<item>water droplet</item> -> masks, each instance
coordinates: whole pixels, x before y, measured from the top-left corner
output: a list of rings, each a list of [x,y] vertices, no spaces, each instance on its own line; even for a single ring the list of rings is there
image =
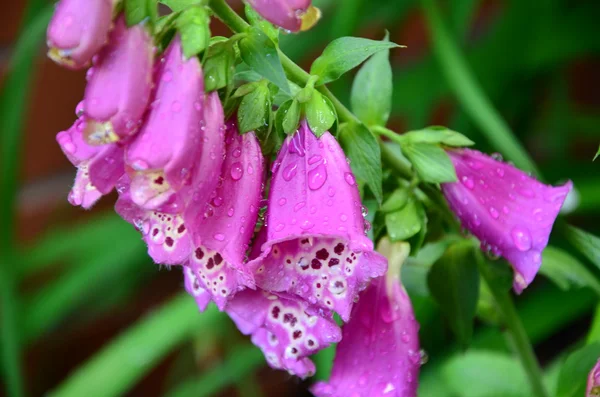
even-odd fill
[[[495,152],[497,153],[492,153],[490,157],[495,160],[500,162],[503,161],[503,157],[502,154]]]
[[[429,359],[429,357],[427,353],[424,349],[421,349],[419,353],[420,353],[420,364],[423,365],[427,363]]]
[[[227,213],[228,216],[231,217],[234,215],[234,208],[232,207],[230,207]]]
[[[254,171],[254,169],[252,165],[250,164],[248,164],[247,169],[247,171],[249,175],[253,175]]]
[[[474,181],[470,178],[466,176],[463,176],[461,179],[462,183],[469,189],[472,190],[474,187]]]
[[[523,196],[527,198],[533,198],[535,197],[535,193],[532,189],[524,187],[519,190],[519,193]]]
[[[280,198],[278,202],[279,205],[282,206],[286,204],[287,203],[287,199],[285,198]]]
[[[235,162],[231,167],[230,174],[233,180],[237,180],[236,181],[241,179],[243,175],[243,168],[241,163],[239,162]]]
[[[294,212],[298,212],[301,209],[306,206],[306,202],[304,201],[297,203],[294,207]]]
[[[241,154],[241,149],[239,148],[235,148],[232,152],[232,156],[235,158],[239,158]]]
[[[484,164],[479,161],[470,161],[467,163],[469,166],[469,167],[475,170],[479,170],[483,168],[484,166]]]
[[[368,213],[368,208],[366,206],[362,205],[361,206],[361,213],[363,217],[363,218],[367,217]]]
[[[499,177],[503,177],[505,174],[505,173],[504,169],[500,168],[498,168],[497,167],[496,172]]]
[[[353,186],[357,183],[356,182],[354,175],[351,173],[346,173],[345,176],[345,180],[349,185]]]
[[[308,185],[311,190],[317,190],[321,188],[327,179],[327,172],[326,168],[324,164],[321,164],[315,168],[308,173]]]
[[[340,214],[340,219],[343,223],[344,222],[347,220],[347,216],[346,214],[342,214],[341,216]]]
[[[517,249],[524,252],[529,250],[532,246],[531,235],[528,229],[521,227],[517,226],[512,229],[511,234],[514,243]]]
[[[279,223],[275,228],[275,230],[279,232],[280,231],[282,231],[285,227],[286,226],[282,223]]]
[[[220,233],[217,233],[213,235],[214,239],[218,241],[224,241],[225,237],[224,234]]]
[[[219,207],[223,202],[223,198],[219,196],[216,196],[212,201],[213,206],[215,207]]]
[[[492,217],[492,218],[497,219],[499,218],[499,213],[496,208],[492,207],[490,207],[489,210],[489,212]]]
[[[283,178],[285,181],[289,181],[296,175],[297,171],[297,165],[296,163],[292,163],[285,167],[283,171]]]
[[[318,162],[322,159],[322,156],[318,155],[312,155],[308,161],[308,164],[311,165],[312,165]]]

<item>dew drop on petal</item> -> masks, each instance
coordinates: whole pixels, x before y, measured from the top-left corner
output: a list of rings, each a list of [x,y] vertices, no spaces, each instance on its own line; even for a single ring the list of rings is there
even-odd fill
[[[495,207],[490,207],[489,210],[489,212],[492,217],[492,218],[497,219],[499,218],[499,213]]]
[[[241,163],[239,162],[235,162],[231,167],[230,174],[233,180],[237,180],[236,181],[241,179],[243,175],[243,168]]]
[[[293,163],[286,166],[283,171],[283,178],[285,181],[289,181],[296,175],[297,171],[297,163]]]
[[[527,229],[522,227],[517,226],[512,229],[511,234],[514,243],[517,249],[521,251],[527,251],[531,248],[532,244],[531,235]]]
[[[474,187],[474,181],[470,178],[466,176],[463,176],[461,179],[463,184],[469,189],[472,190]]]
[[[327,179],[327,171],[325,165],[321,164],[315,168],[308,173],[308,185],[311,190],[317,190],[321,188]]]
[[[217,233],[213,235],[214,239],[218,241],[224,241],[225,237],[224,234],[220,233]]]
[[[345,180],[348,184],[352,186],[356,184],[356,181],[354,175],[351,173],[346,173],[345,176]]]

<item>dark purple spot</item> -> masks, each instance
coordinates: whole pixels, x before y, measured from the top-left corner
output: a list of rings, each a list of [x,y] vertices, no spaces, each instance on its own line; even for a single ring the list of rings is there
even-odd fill
[[[181,224],[178,228],[177,230],[180,234],[184,232],[186,229],[185,225],[183,224]]]
[[[197,248],[195,251],[195,255],[198,260],[200,260],[204,257],[204,253],[201,248]]]
[[[321,260],[326,260],[329,256],[329,255],[328,251],[324,248],[316,252],[316,258],[317,258]]]
[[[293,328],[297,322],[297,318],[291,313],[286,313],[285,315],[284,313],[283,321],[284,323],[288,323],[288,321]]]
[[[220,275],[219,280],[223,281],[225,279],[223,278],[225,277],[221,276]]]
[[[297,348],[292,348],[291,350],[292,354],[297,354],[298,352]]]
[[[301,242],[301,244],[306,244],[310,241],[307,239],[302,239]]]
[[[321,283],[317,283],[316,286],[317,288],[321,288]]]
[[[154,180],[154,184],[155,183],[159,185],[162,185],[164,181],[164,178],[161,176],[160,176]]]
[[[331,267],[338,265],[340,261],[338,260],[340,259],[335,258],[331,258],[329,261],[328,266]]]
[[[320,261],[318,259],[314,258],[311,262],[311,267],[316,270],[320,269],[322,265]]]
[[[226,290],[224,289],[221,290],[222,294],[226,294]]]
[[[286,263],[291,264],[291,260],[289,258],[288,260],[287,258]]]
[[[214,255],[214,259],[215,265],[220,265],[222,263],[223,259],[221,255],[222,254],[217,253]]]
[[[215,266],[213,258],[209,258],[206,265],[206,268],[210,270],[211,269]]]
[[[307,342],[309,347],[310,345],[311,347],[315,345],[315,342],[311,339]]]
[[[274,308],[273,306],[272,313],[271,311],[273,318],[277,319],[279,315],[280,311],[280,308],[276,306]]]
[[[173,238],[169,237],[168,236],[165,240],[166,245],[170,247],[172,247],[174,245],[174,241]]]
[[[334,252],[339,255],[341,255],[343,253],[344,249],[344,244],[340,243],[338,243],[334,248]]]
[[[339,288],[343,288],[344,286],[343,282],[341,281],[337,281],[334,283],[334,287]]]
[[[152,235],[152,236],[156,236],[158,233],[159,231],[156,227],[154,230],[153,228]]]
[[[293,332],[293,339],[298,339],[302,336],[302,332],[299,330],[297,330]]]

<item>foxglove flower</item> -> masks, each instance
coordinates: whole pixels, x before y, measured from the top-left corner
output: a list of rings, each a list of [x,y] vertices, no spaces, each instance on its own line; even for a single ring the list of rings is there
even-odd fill
[[[127,28],[125,19],[122,15],[116,20],[115,25],[109,36],[108,44],[102,48],[94,62],[93,66],[88,72],[88,82],[85,92],[85,114],[87,121],[85,137],[90,144],[99,145],[121,140],[134,134],[137,130],[140,124],[149,99],[152,86],[152,70],[154,47],[150,33],[144,25],[138,25]]]
[[[205,206],[205,210],[197,221],[193,221],[194,239],[195,247],[188,264],[203,289],[207,290],[220,310],[224,309],[227,302],[234,294],[245,287],[254,287],[253,278],[244,265],[246,255],[258,216],[259,205],[262,195],[262,188],[264,173],[263,159],[259,142],[252,131],[241,136],[234,121],[226,123],[226,137],[227,147],[220,180],[210,202]]]
[[[545,185],[509,164],[496,160],[477,151],[468,149],[448,151],[456,170],[458,182],[442,184],[442,191],[451,208],[461,221],[464,227],[480,240],[482,249],[496,255],[503,256],[512,266],[514,270],[513,288],[519,293],[532,282],[541,264],[541,253],[547,245],[552,226],[572,185],[570,181],[563,186],[555,187]]]
[[[344,321],[348,321],[353,301],[371,278],[379,277],[386,272],[386,259],[373,250],[373,244],[365,235],[365,226],[357,185],[343,152],[334,137],[328,131],[317,139],[304,120],[297,132],[286,139],[273,166],[267,217],[267,241],[262,246],[262,255],[247,265],[254,273],[257,285],[267,291],[285,292],[325,309],[337,311]]]
[[[202,173],[207,174],[216,182],[222,160],[223,142],[221,133],[207,135],[202,132],[204,91],[203,76],[199,59],[195,57],[184,60],[179,35],[171,43],[158,66],[156,77],[156,87],[152,104],[140,131],[126,151],[126,161],[130,172],[132,201],[144,209],[176,213],[187,199],[176,194],[181,191],[190,192],[188,188],[197,174]],[[214,151],[208,169],[200,169],[197,160],[203,147]],[[214,186],[203,185],[203,189],[213,190]],[[220,103],[214,107],[220,108]]]
[[[252,7],[264,18],[270,22],[287,30],[294,32],[296,32],[300,30],[302,26],[302,16],[311,6],[311,0],[248,0]]]
[[[587,386],[587,392],[586,397],[596,397],[600,396],[600,359],[592,369],[589,374]]]
[[[134,174],[131,169],[118,185],[119,197],[115,207],[117,212],[127,221],[133,224],[142,233],[144,240],[147,244],[149,254],[156,263],[168,265],[181,265],[187,262],[190,254],[193,250],[193,243],[190,229],[195,229],[191,222],[194,218],[188,215],[189,207],[204,207],[206,203],[207,189],[213,190],[217,184],[219,174],[212,171],[211,161],[222,162],[222,153],[212,156],[214,147],[223,147],[223,110],[216,92],[207,95],[204,102],[201,134],[198,138],[200,146],[200,153],[196,153],[194,168],[205,172],[194,172],[190,185],[185,187],[186,194],[179,197],[180,204],[176,211],[166,212],[155,210],[149,210],[138,206],[132,197],[132,186],[129,174]],[[183,196],[187,201],[183,202]]]
[[[376,397],[392,396],[399,397],[416,397],[419,370],[422,357],[419,349],[418,330],[419,326],[415,318],[410,300],[399,280],[399,264],[393,265],[394,259],[390,258],[390,267],[394,269],[388,273],[387,277],[381,277],[373,281],[370,285],[360,296],[358,303],[354,306],[350,320],[342,329],[342,340],[337,346],[331,377],[328,382],[319,382],[313,386],[312,391],[317,397],[345,397],[349,396]],[[403,243],[406,247],[404,256],[401,261],[408,255],[408,245]]]
[[[48,56],[57,63],[72,69],[81,69],[90,63],[94,55],[98,53],[107,40],[111,24],[115,0],[60,0],[52,19],[49,24],[47,32],[47,41],[49,49]]]
[[[290,299],[261,290],[252,290],[246,289],[235,296],[229,303],[226,310],[229,315],[243,334],[252,334],[251,341],[262,350],[269,365],[273,368],[286,370],[291,374],[303,377],[312,376],[315,372],[315,366],[308,356],[313,354],[333,343],[339,342],[341,338],[341,331],[333,319],[330,311],[317,310],[305,302],[294,299]]]
[[[73,205],[80,205],[86,209],[91,208],[100,197],[111,192],[124,172],[123,148],[115,144],[100,146],[91,146],[84,140],[83,136],[86,120],[81,116],[69,130],[58,133],[56,139],[64,153],[74,166],[78,169],[74,184],[69,196],[69,202]],[[83,105],[79,104],[77,113],[81,115]]]

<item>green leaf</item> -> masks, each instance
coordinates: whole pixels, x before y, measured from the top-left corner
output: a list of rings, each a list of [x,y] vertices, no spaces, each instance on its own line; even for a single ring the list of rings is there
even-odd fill
[[[235,51],[232,43],[225,41],[212,44],[208,49],[203,68],[205,84],[205,91],[210,92],[226,87],[232,87],[235,70]]]
[[[318,137],[331,128],[337,119],[333,107],[326,97],[315,90],[308,101],[305,106],[306,117],[311,131]]]
[[[385,221],[387,231],[391,241],[403,241],[415,235],[421,230],[422,226],[421,218],[418,209],[419,204],[412,197],[400,210],[386,214]]]
[[[600,157],[600,145],[599,145],[598,149],[593,159],[594,162],[599,155]]]
[[[168,354],[176,347],[202,328],[210,329],[221,315],[213,305],[201,316],[193,299],[186,293],[181,293],[161,307],[155,310],[106,345],[86,362],[78,367],[69,377],[54,390],[48,394],[53,397],[75,397],[97,395],[100,389],[103,397],[122,396]]]
[[[470,241],[462,241],[449,247],[445,254],[432,266],[428,276],[428,284],[431,294],[440,307],[459,343],[464,347],[468,345],[471,339],[473,331],[473,323],[479,292],[479,284],[480,280],[472,245]]]
[[[526,375],[519,362],[508,354],[489,351],[472,350],[463,355],[456,355],[445,363],[441,370],[442,379],[448,388],[447,395],[455,395],[463,397],[527,397],[531,395]]]
[[[286,108],[284,117],[282,123],[283,130],[285,134],[291,134],[295,132],[298,128],[300,117],[300,103],[295,99],[291,101],[290,106]]]
[[[339,131],[339,139],[345,153],[351,161],[351,167],[354,174],[357,178],[367,183],[379,204],[381,203],[383,194],[382,191],[382,175],[381,154],[379,145],[377,140],[369,130],[361,123],[349,122]]]
[[[186,58],[189,58],[196,55],[205,50],[208,46],[211,35],[209,25],[210,21],[207,10],[203,7],[192,7],[181,13],[176,22],[176,25],[181,34],[181,40],[184,54]]]
[[[412,164],[414,169],[422,181],[432,183],[455,182],[457,178],[454,167],[447,153],[440,146],[425,143],[415,142],[408,142],[402,146],[402,151]]]
[[[406,187],[400,187],[392,192],[392,194],[386,199],[381,208],[382,212],[393,212],[399,210],[406,205],[410,196],[410,190]]]
[[[586,346],[570,354],[562,366],[559,377],[556,397],[579,397],[585,395],[587,378],[589,373],[597,361],[600,356],[600,341]]]
[[[442,144],[447,146],[458,147],[470,146],[475,143],[462,134],[444,127],[436,126],[431,126],[424,129],[411,131],[401,135],[402,139],[412,143],[417,143]]]
[[[155,0],[124,0],[124,9],[127,26],[131,26],[136,25],[142,22],[148,17],[153,25],[158,20],[157,8],[157,4]]]
[[[279,39],[279,34],[280,30],[272,24],[267,21],[263,18],[247,3],[245,7],[245,12],[248,22],[253,26],[255,26],[262,30],[273,42],[277,44]]]
[[[600,238],[593,235],[582,230],[572,226],[568,226],[566,230],[566,236],[568,241],[580,252],[599,268],[600,268]]]
[[[600,295],[600,283],[593,273],[588,270],[582,263],[565,251],[555,247],[549,246],[544,249],[542,256],[542,265],[539,272],[548,277],[558,285],[561,289],[566,290],[572,287],[590,287]]]
[[[389,58],[389,49],[384,49],[374,54],[361,68],[358,72],[353,82],[351,94],[351,106],[354,113],[366,126],[378,125],[385,126],[390,115],[392,104],[392,92],[393,88],[392,75],[392,70]],[[389,42],[389,35],[386,31],[386,36],[383,42]]]
[[[247,132],[256,130],[267,125],[269,120],[271,108],[271,94],[267,84],[259,83],[253,91],[243,97],[238,110],[238,114],[239,132],[243,134]],[[267,83],[264,79],[263,82]]]
[[[182,11],[192,6],[194,6],[199,5],[203,3],[203,0],[160,0],[160,4],[161,3],[169,7],[173,12],[177,12]]]
[[[253,70],[270,81],[286,93],[290,94],[290,90],[285,73],[278,54],[276,46],[274,43],[263,31],[256,27],[250,27],[247,32],[247,36],[240,40],[239,45],[241,57],[246,64]]]
[[[320,76],[317,85],[327,83],[336,80],[342,75],[355,67],[377,52],[401,46],[394,43],[354,37],[342,37],[333,41],[327,46],[323,52],[313,63],[310,70],[310,74]]]

